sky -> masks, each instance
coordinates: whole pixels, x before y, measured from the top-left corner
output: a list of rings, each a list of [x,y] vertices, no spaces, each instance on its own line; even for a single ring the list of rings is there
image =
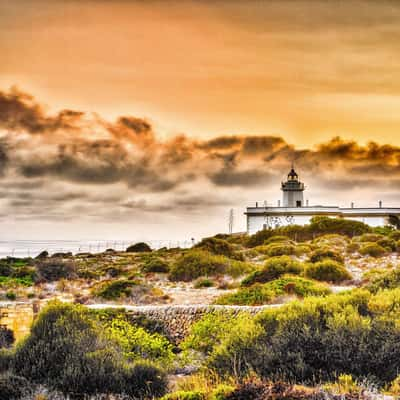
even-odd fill
[[[234,209],[236,231],[245,230],[244,208],[258,201],[276,204],[281,195],[280,184],[293,161],[307,187],[305,195],[311,204],[375,206],[382,199],[385,206],[399,205],[400,161],[400,3],[396,1],[238,1],[40,0],[0,1],[0,239],[186,239],[227,231],[229,210]]]

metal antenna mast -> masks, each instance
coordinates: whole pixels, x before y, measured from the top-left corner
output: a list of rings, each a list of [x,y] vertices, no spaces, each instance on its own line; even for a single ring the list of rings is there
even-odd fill
[[[232,209],[230,209],[229,216],[229,234],[232,234],[233,233],[234,219],[234,210]]]

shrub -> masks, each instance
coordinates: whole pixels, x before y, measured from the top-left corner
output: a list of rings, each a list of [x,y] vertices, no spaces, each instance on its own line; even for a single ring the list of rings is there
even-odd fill
[[[5,295],[8,300],[14,301],[18,298],[17,297],[16,293],[12,291],[10,291],[6,292],[6,295]]]
[[[194,288],[198,289],[203,288],[207,288],[212,287],[214,286],[214,282],[211,280],[207,278],[199,278],[194,284]]]
[[[310,224],[310,230],[314,235],[335,234],[345,235],[346,236],[351,237],[364,234],[370,232],[371,228],[367,225],[361,222],[357,221],[349,220],[341,218],[333,218],[322,216],[316,216],[311,219]]]
[[[278,256],[287,255],[291,255],[295,253],[295,246],[290,244],[274,243],[270,243],[272,244],[268,245],[267,255],[271,257]]]
[[[397,247],[397,244],[395,240],[387,238],[385,238],[378,240],[376,243],[389,251],[396,251]]]
[[[361,246],[360,247],[360,243],[354,242],[352,242],[347,245],[346,250],[347,253],[353,253],[358,252]]]
[[[370,283],[365,287],[372,292],[376,294],[379,290],[386,289],[394,289],[400,287],[400,267],[398,267],[391,271],[387,271],[383,272],[383,270],[380,274],[376,274],[372,279]]]
[[[217,347],[223,343],[227,336],[227,331],[234,335],[245,337],[247,333],[253,334],[258,331],[254,322],[254,318],[245,312],[240,312],[235,316],[232,312],[228,312],[219,312],[206,314],[198,321],[191,326],[189,334],[179,346],[185,351],[194,350],[202,353],[205,355],[209,355],[213,353]]]
[[[41,251],[35,258],[36,259],[44,259],[48,257],[49,257],[49,255],[48,251],[44,250],[45,251]]]
[[[169,366],[172,362],[174,358],[173,349],[171,343],[163,336],[157,333],[149,333],[143,328],[130,323],[122,318],[115,318],[105,324],[107,336],[108,336],[119,343],[123,351],[126,358],[133,361],[138,361],[142,360],[153,361],[165,367]]]
[[[12,350],[10,349],[1,348],[0,351],[0,374],[2,374],[10,371],[12,366],[14,354]]]
[[[126,249],[126,252],[151,252],[152,250],[150,246],[146,243],[143,242],[139,242],[130,246]]]
[[[337,252],[326,247],[325,247],[314,250],[310,256],[310,262],[314,263],[326,259],[330,259],[335,261],[339,263],[343,263],[344,261],[343,257]]]
[[[305,269],[305,275],[309,278],[315,279],[321,281],[333,282],[336,283],[351,279],[352,278],[350,274],[343,265],[334,260],[328,259],[324,259],[323,261],[317,262],[313,264],[308,264]]]
[[[160,369],[149,363],[141,362],[134,365],[134,367],[129,370],[124,375],[123,393],[131,396],[136,399],[150,399],[157,398],[164,395],[167,390],[168,383],[167,376]]]
[[[93,294],[97,297],[102,298],[106,300],[114,300],[118,299],[122,297],[129,297],[132,293],[132,288],[138,286],[138,282],[133,280],[121,279],[119,280],[109,281],[102,283],[94,290]]]
[[[224,256],[212,254],[203,250],[195,249],[191,249],[178,258],[172,266],[170,270],[169,279],[175,281],[190,281],[201,276],[212,276],[224,274],[228,274],[234,276],[239,276],[247,272],[252,268],[249,264],[239,261],[230,259]]]
[[[326,295],[330,293],[330,290],[326,286],[304,278],[288,276],[284,276],[280,278],[265,284],[256,284],[250,287],[240,288],[237,292],[220,296],[220,297],[215,300],[215,304],[236,305],[261,305],[270,303],[278,297],[286,295],[294,295],[299,297]]]
[[[390,394],[394,396],[400,396],[400,375],[399,375],[392,381],[389,390]]]
[[[13,273],[13,269],[9,263],[3,262],[3,260],[1,260],[0,265],[0,276],[4,276],[8,277],[9,276]]]
[[[235,387],[230,385],[224,384],[219,384],[212,392],[210,398],[210,400],[225,400],[235,389]]]
[[[279,308],[265,310],[256,317],[250,332],[241,335],[230,333],[215,347],[206,359],[206,364],[211,371],[223,376],[234,374],[239,377],[243,377],[251,371],[263,378],[270,379],[278,377],[295,382],[313,383],[334,380],[339,374],[348,374],[357,379],[367,378],[382,385],[395,379],[400,366],[400,347],[398,339],[400,334],[400,309],[399,305],[400,289],[391,290],[382,291],[375,295],[365,290],[354,290],[350,292],[333,295],[320,299],[311,297],[300,302],[295,301]],[[226,332],[236,331],[235,320]]]
[[[311,251],[311,247],[308,245],[296,245],[295,250],[295,255],[297,256],[306,255],[304,254],[309,254]]]
[[[367,242],[376,242],[379,240],[383,239],[384,237],[383,235],[375,233],[367,233],[362,235],[354,237],[353,240],[356,242],[366,243]]]
[[[250,236],[247,241],[246,244],[247,247],[255,247],[264,244],[270,237],[274,236],[274,232],[275,233],[273,229],[263,229]]]
[[[288,236],[280,235],[276,235],[269,237],[264,243],[264,244],[277,243],[290,243],[291,241],[289,237]]]
[[[280,277],[285,274],[301,274],[304,268],[301,262],[295,260],[288,256],[281,256],[275,257],[269,259],[265,262],[264,267],[260,270],[255,271],[245,278],[242,282],[242,286],[249,286],[255,283],[265,283]]]
[[[0,399],[9,400],[20,400],[23,396],[27,396],[31,394],[33,390],[31,383],[26,379],[20,376],[15,375],[11,374],[4,374],[0,376]]]
[[[393,240],[398,241],[400,240],[400,230],[396,230],[392,231],[389,235],[389,238]]]
[[[145,262],[142,268],[143,271],[149,273],[168,273],[170,268],[168,263],[160,258],[159,257],[155,257],[150,259]]]
[[[376,243],[367,243],[363,245],[362,245],[359,250],[360,254],[365,255],[363,256],[379,257],[383,256],[386,252],[385,248]]]
[[[71,261],[65,261],[59,258],[53,258],[46,260],[40,260],[36,265],[38,277],[37,275],[37,280],[51,281],[55,281],[63,278],[68,279],[74,278],[76,274],[76,268],[75,264]]]
[[[166,395],[160,400],[206,400],[207,397],[205,392],[195,390],[191,391],[186,391],[181,390]]]
[[[39,315],[33,323],[30,335],[17,346],[13,366],[16,373],[32,381],[66,393],[83,396],[98,393],[128,393],[133,396],[141,397],[145,390],[150,391],[154,388],[154,396],[160,396],[165,388],[165,380],[162,373],[154,367],[144,368],[127,363],[117,342],[106,335],[103,326],[92,317],[90,311],[81,306],[56,302],[52,302]]]
[[[208,251],[213,254],[222,255],[229,257],[233,257],[235,254],[234,246],[233,246],[225,240],[213,237],[203,239],[193,247]]]

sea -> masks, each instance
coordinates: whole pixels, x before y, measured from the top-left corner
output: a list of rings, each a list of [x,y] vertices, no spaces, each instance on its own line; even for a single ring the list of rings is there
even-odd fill
[[[9,257],[36,257],[41,251],[46,251],[50,254],[61,252],[71,252],[74,254],[86,252],[95,253],[99,253],[109,249],[113,249],[119,251],[123,251],[130,245],[139,242],[144,242],[154,249],[159,249],[164,247],[169,248],[173,248],[177,247],[184,248],[189,248],[193,246],[194,241],[188,240],[175,241],[165,240],[137,240],[133,241],[119,240],[4,240],[0,242],[0,258]]]

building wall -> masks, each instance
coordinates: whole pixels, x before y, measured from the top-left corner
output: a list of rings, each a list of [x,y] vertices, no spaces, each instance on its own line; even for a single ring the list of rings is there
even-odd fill
[[[309,223],[313,215],[285,216],[268,216],[259,215],[255,216],[247,216],[247,230],[248,234],[253,234],[265,228],[275,228],[281,226],[294,225],[292,224],[300,225],[304,225]]]
[[[301,206],[304,206],[304,199],[303,192],[301,191],[283,191],[283,207],[297,207],[297,201],[301,201]]]
[[[275,228],[281,226],[294,225],[292,224],[301,225],[309,224],[312,217],[319,214],[317,213],[310,215],[281,216],[247,215],[247,230],[248,234],[253,234],[265,228]],[[367,216],[363,217],[353,216],[339,216],[347,219],[362,222],[373,227],[384,226],[388,224],[388,216]],[[331,215],[331,217],[338,217],[339,215]]]
[[[344,218],[347,219],[362,222],[369,225],[373,227],[384,226],[388,223],[388,217],[382,216],[354,217],[349,217],[345,216]]]

